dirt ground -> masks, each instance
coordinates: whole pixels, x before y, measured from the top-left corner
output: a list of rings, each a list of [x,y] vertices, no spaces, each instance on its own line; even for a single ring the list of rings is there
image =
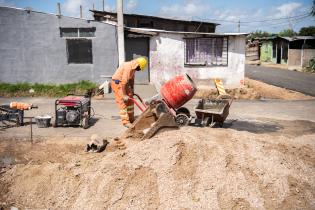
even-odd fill
[[[310,96],[294,91],[283,88],[278,87],[264,83],[259,81],[246,78],[245,80],[245,84],[243,88],[232,89],[228,89],[225,91],[236,99],[248,99],[252,100],[257,99],[272,99],[295,100],[303,100],[314,99],[314,97]],[[197,98],[215,98],[217,95],[217,91],[213,89],[206,89],[202,86],[197,92],[194,97]]]
[[[114,99],[108,98],[102,100],[92,100],[95,111],[94,122],[90,129],[72,128],[38,128],[33,125],[34,143],[29,142],[29,126],[4,128],[0,128],[0,209],[8,209],[15,207],[22,209],[315,209],[315,131],[314,108],[315,100],[235,100],[231,107],[229,116],[223,128],[184,127],[178,130],[163,131],[149,140],[139,141],[125,139],[114,141],[114,137],[122,133],[123,129],[118,119],[113,118],[117,112]],[[310,97],[271,86],[247,79],[246,88],[233,91],[235,98],[273,98],[310,99]],[[36,116],[40,114],[53,113],[55,100],[44,98],[20,98],[38,105],[39,109],[27,111],[26,116]],[[103,153],[86,153],[84,150],[90,136],[95,133],[107,138],[111,142]],[[194,99],[185,105],[191,110],[198,101]],[[0,98],[1,103],[7,103],[14,99],[8,98]],[[207,98],[216,96],[205,92]],[[153,95],[153,91],[143,94]]]
[[[250,121],[231,121],[225,124],[224,128],[211,128],[189,127],[160,133],[151,139],[142,141],[122,140],[126,146],[125,149],[118,149],[112,139],[110,145],[104,153],[84,153],[83,141],[57,140],[52,138],[32,143],[15,139],[1,140],[0,145],[1,162],[0,189],[0,206],[7,208],[14,206],[20,209],[203,209],[315,209],[315,122],[301,120],[293,121],[262,119],[258,119]]]

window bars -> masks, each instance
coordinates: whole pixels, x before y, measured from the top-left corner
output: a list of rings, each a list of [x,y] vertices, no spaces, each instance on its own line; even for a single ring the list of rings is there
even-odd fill
[[[79,38],[81,37],[86,38],[91,37],[95,37],[95,34],[96,28],[94,27],[90,28],[60,28],[60,37],[73,38]]]
[[[185,39],[185,65],[209,66],[224,66],[228,65],[228,37],[213,37],[209,38],[189,38]]]

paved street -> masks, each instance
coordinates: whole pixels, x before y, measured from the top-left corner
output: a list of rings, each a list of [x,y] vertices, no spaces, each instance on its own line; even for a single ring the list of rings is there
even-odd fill
[[[261,66],[250,65],[246,65],[245,69],[245,73],[246,77],[257,80],[262,81],[269,84],[297,91],[308,95],[315,96],[315,87],[314,89],[315,81],[315,74],[306,73],[293,71],[274,68]]]
[[[230,110],[230,114],[225,125],[232,129],[240,124],[243,125],[245,121],[249,127],[244,129],[261,129],[260,125],[253,124],[252,122],[258,119],[264,118],[265,120],[285,120],[293,122],[297,120],[303,120],[309,122],[315,122],[315,100],[299,101],[267,100],[255,100],[251,101],[247,100],[239,100],[233,102]],[[35,125],[33,128],[33,134],[35,138],[42,137],[57,137],[61,139],[72,137],[83,137],[88,139],[92,134],[97,133],[102,136],[112,138],[121,134],[125,129],[120,123],[118,112],[115,102],[111,95],[110,95],[104,99],[98,100],[92,100],[92,105],[95,115],[91,121],[92,125],[89,129],[75,128],[71,127],[59,128],[39,128]],[[12,101],[20,101],[29,102],[38,105],[39,109],[33,109],[25,112],[26,117],[48,114],[54,116],[54,103],[55,99],[51,98],[0,98],[0,104],[6,104]],[[29,138],[30,132],[30,126],[6,128],[0,121],[0,139],[9,137],[24,138]],[[184,106],[188,108],[194,113],[194,108],[197,104],[197,100],[193,99]],[[147,95],[156,93],[153,89],[146,88],[148,91],[143,91],[143,95]],[[135,114],[139,116],[140,112],[139,109],[135,107]],[[232,120],[233,126],[229,125]],[[25,120],[28,124],[29,119]]]

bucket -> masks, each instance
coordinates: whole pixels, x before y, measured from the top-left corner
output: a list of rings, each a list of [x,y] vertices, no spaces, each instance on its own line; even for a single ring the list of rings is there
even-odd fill
[[[40,116],[36,116],[35,119],[36,123],[39,128],[46,128],[50,126],[51,119],[52,117],[48,115],[44,115]]]
[[[182,75],[180,75],[166,82],[161,88],[160,93],[162,97],[166,102],[168,105],[175,109],[179,108],[183,105],[193,97],[197,90],[196,86],[192,79],[186,74]]]

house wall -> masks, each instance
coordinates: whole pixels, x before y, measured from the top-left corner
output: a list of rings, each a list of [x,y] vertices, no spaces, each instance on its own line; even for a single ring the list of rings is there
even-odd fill
[[[255,45],[250,45],[246,46],[246,60],[251,61],[259,60],[259,45],[257,44]]]
[[[0,65],[0,81],[12,83],[22,82],[39,83],[63,83],[76,82],[80,80],[88,80],[96,82],[102,82],[100,75],[111,75],[115,70],[118,64],[118,57],[116,39],[116,31],[115,26],[107,24],[67,17],[63,17],[59,18],[55,15],[33,12],[28,13],[27,11],[4,7],[0,7],[0,56],[1,60]],[[96,27],[95,37],[91,38],[92,42],[93,64],[67,64],[66,39],[60,37],[60,32],[59,27]]]
[[[228,43],[228,66],[206,67],[184,67],[184,59],[185,55],[183,34],[161,33],[157,36],[155,36],[150,39],[150,67],[151,83],[155,84],[157,88],[165,81],[179,74],[187,73],[196,81],[197,85],[213,86],[213,79],[218,78],[222,79],[224,84],[228,88],[233,88],[240,87],[244,80],[245,58],[245,36],[230,36]]]
[[[315,49],[302,49],[304,50],[298,49],[289,49],[289,53],[288,68],[292,70],[294,69],[299,70],[300,70],[305,67],[307,67],[309,66],[309,62],[310,60],[315,58]]]
[[[309,66],[309,62],[311,59],[315,59],[315,49],[303,49],[302,65],[302,67],[306,67]]]
[[[272,42],[266,42],[262,43],[260,50],[260,60],[264,62],[271,62],[272,60]]]

